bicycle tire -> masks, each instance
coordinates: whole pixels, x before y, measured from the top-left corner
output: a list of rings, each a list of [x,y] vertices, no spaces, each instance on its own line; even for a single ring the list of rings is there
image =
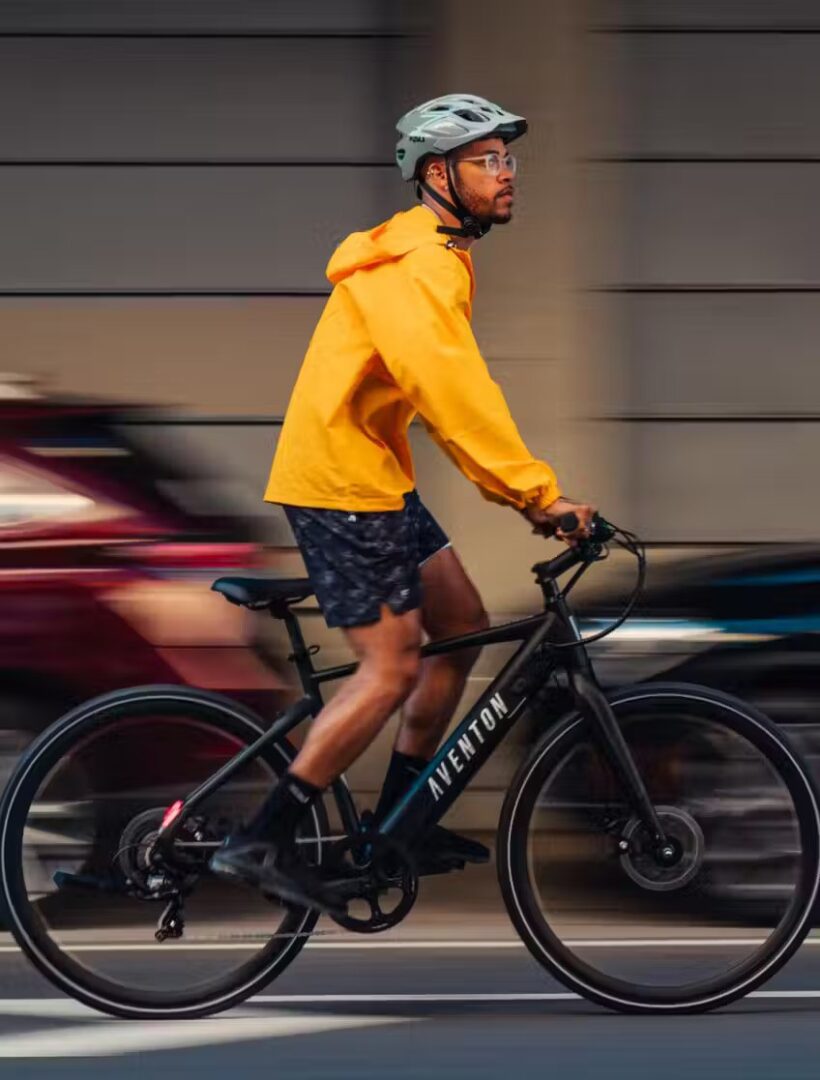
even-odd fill
[[[23,864],[23,832],[31,803],[44,776],[78,743],[124,715],[143,709],[181,709],[246,744],[255,740],[269,726],[247,708],[219,694],[187,687],[158,685],[131,688],[102,695],[75,708],[43,732],[25,752],[9,780],[0,807],[0,884],[8,927],[23,952],[54,986],[91,1007],[118,1017],[142,1019],[195,1018],[234,1007],[277,977],[298,955],[319,918],[315,910],[290,908],[285,916],[286,936],[272,938],[253,961],[243,965],[241,979],[235,975],[200,996],[119,988],[84,969],[48,936],[27,893]],[[284,772],[296,752],[285,740],[266,748],[260,757],[278,776]],[[321,837],[328,835],[327,815],[321,801],[315,804],[310,821],[310,836],[315,832],[321,859]]]
[[[498,830],[498,876],[506,907],[517,932],[535,959],[556,979],[581,996],[613,1010],[632,1013],[660,1013],[702,1012],[721,1007],[747,994],[768,979],[794,955],[810,929],[820,883],[820,811],[814,783],[798,755],[775,725],[757,710],[728,695],[703,687],[680,684],[648,684],[619,690],[607,697],[622,727],[630,709],[678,706],[682,709],[701,710],[759,750],[785,784],[796,808],[801,840],[799,884],[785,920],[762,951],[754,970],[727,974],[722,984],[703,988],[663,986],[654,991],[607,976],[583,961],[559,939],[540,910],[528,854],[530,824],[541,787],[582,740],[591,741],[588,721],[578,713],[567,716],[547,732],[520,767],[505,798]]]

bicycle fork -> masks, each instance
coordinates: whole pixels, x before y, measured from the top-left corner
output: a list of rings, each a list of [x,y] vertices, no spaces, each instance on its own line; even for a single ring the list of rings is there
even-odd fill
[[[577,669],[570,674],[571,685],[576,700],[584,714],[591,720],[597,731],[613,771],[624,789],[633,808],[652,837],[655,856],[662,865],[671,865],[676,861],[677,853],[675,846],[669,842],[647,791],[642,777],[610,705],[593,676]]]

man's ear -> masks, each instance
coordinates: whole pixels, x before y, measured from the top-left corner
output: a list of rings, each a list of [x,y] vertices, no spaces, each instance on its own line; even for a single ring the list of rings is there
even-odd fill
[[[449,184],[446,167],[443,159],[439,158],[430,160],[426,165],[423,171],[423,177],[426,182],[441,194],[446,195],[449,189]]]

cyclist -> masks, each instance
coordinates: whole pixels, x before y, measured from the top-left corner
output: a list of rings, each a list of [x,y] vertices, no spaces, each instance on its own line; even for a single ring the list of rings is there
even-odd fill
[[[285,509],[328,626],[342,628],[359,662],[358,670],[320,712],[294,762],[251,821],[216,852],[210,865],[217,874],[251,883],[284,899],[326,910],[335,909],[332,890],[316,871],[298,859],[293,839],[297,823],[328,784],[361,755],[396,709],[403,705],[403,715],[374,817],[382,820],[432,758],[462,694],[478,649],[419,659],[423,633],[433,640],[487,628],[489,616],[444,531],[418,497],[407,434],[409,424],[417,414],[435,441],[487,500],[515,507],[539,531],[573,542],[586,535],[594,508],[563,498],[552,468],[529,453],[480,354],[470,326],[474,278],[469,248],[492,227],[512,219],[516,162],[507,145],[527,131],[527,120],[475,95],[451,94],[428,101],[401,117],[396,157],[404,179],[414,183],[419,205],[366,232],[353,233],[335,250],[326,272],[334,288],[311,340],[288,407],[264,498]],[[490,857],[485,846],[437,825],[425,839],[425,861],[442,869]],[[578,516],[579,528],[565,537],[557,527],[559,517],[570,510]]]

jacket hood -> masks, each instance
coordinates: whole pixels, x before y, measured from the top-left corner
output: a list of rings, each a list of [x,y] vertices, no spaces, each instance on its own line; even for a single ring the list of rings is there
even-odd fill
[[[387,221],[368,231],[354,232],[341,242],[328,263],[326,274],[331,283],[335,285],[360,269],[377,265],[396,259],[421,246],[428,243],[446,244],[446,239],[436,231],[438,222],[435,215],[425,207],[417,206],[409,210],[397,213]]]

